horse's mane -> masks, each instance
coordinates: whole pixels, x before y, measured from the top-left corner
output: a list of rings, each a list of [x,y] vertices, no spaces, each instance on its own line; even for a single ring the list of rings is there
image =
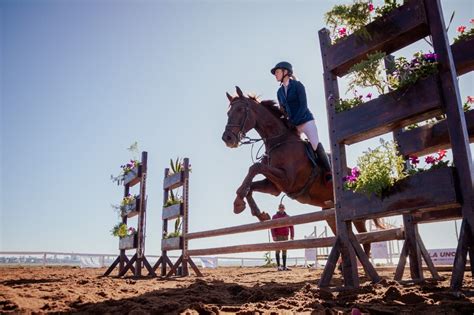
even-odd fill
[[[266,100],[260,101],[257,96],[253,95],[249,95],[248,97],[253,100],[260,105],[264,106],[269,112],[282,121],[285,126],[290,130],[290,126],[287,119],[285,118],[284,114],[280,111],[279,107],[275,101],[273,100]]]

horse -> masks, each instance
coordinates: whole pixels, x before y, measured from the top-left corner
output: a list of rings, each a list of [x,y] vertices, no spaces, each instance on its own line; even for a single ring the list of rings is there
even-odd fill
[[[282,192],[301,203],[320,207],[324,210],[334,207],[334,197],[332,179],[328,179],[322,168],[318,165],[311,162],[308,153],[306,141],[302,140],[298,134],[295,127],[290,124],[274,100],[259,101],[256,97],[245,96],[238,86],[236,88],[237,96],[232,96],[226,92],[229,103],[229,108],[227,113],[228,119],[222,139],[229,148],[237,148],[248,131],[255,129],[262,139],[265,147],[265,155],[260,161],[250,166],[247,174],[242,183],[236,192],[237,196],[234,201],[234,213],[239,214],[246,208],[245,197],[250,207],[251,213],[261,221],[270,219],[268,214],[260,211],[252,196],[253,192],[267,193],[277,196]],[[364,220],[352,221],[358,232],[367,232]],[[335,235],[337,235],[335,217],[326,221]],[[364,244],[365,253],[370,254],[370,244]],[[259,174],[263,175],[265,179],[257,181],[252,180]],[[384,228],[378,219],[373,220],[377,227]]]

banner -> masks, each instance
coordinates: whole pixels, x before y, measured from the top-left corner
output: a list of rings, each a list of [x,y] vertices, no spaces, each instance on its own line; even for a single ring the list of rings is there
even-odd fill
[[[456,248],[447,248],[443,249],[429,249],[428,252],[435,266],[436,265],[453,265],[456,252]]]
[[[378,242],[374,243],[371,243],[371,254],[372,258],[377,259],[389,259],[388,248],[387,242]]]

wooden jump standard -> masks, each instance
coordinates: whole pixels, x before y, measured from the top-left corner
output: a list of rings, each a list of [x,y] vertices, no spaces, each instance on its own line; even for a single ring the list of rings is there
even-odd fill
[[[404,264],[403,259],[410,255],[410,269],[412,278],[422,279],[421,256],[425,250],[417,231],[416,224],[425,221],[432,222],[456,217],[461,213],[463,220],[453,271],[451,286],[455,291],[461,289],[467,252],[474,255],[473,233],[474,221],[473,204],[474,200],[472,159],[469,144],[468,125],[472,126],[470,113],[464,114],[456,76],[474,70],[474,42],[471,38],[449,46],[441,6],[439,0],[408,0],[399,8],[367,25],[366,29],[371,36],[366,40],[354,34],[335,44],[331,44],[328,30],[322,29],[319,34],[322,55],[335,187],[335,205],[338,234],[319,286],[329,286],[337,259],[342,254],[343,264],[344,286],[358,288],[359,282],[355,260],[357,256],[373,281],[380,278],[355,238],[350,225],[352,220],[372,218],[404,213],[406,239],[399,267]],[[342,179],[347,170],[345,146],[378,136],[388,132],[395,132],[411,124],[441,115],[446,114],[446,120],[440,124],[420,128],[396,136],[403,155],[408,152],[426,154],[431,148],[452,147],[455,167],[439,169],[409,177],[398,184],[382,199],[374,197],[369,199],[365,196],[344,191]],[[367,54],[379,51],[389,54],[431,34],[435,53],[438,55],[439,73],[431,76],[402,91],[395,91],[372,100],[346,112],[335,113],[335,102],[340,96],[336,77],[346,75],[351,66],[366,58]],[[442,182],[443,190],[437,187]],[[396,279],[402,270],[397,270]]]

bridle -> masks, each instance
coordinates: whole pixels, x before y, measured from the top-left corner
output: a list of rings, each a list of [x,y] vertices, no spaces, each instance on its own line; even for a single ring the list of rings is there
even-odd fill
[[[245,105],[244,107],[245,111],[245,115],[244,118],[240,124],[227,124],[225,128],[225,130],[229,132],[238,139],[239,143],[239,145],[246,144],[252,144],[256,142],[263,140],[261,139],[252,139],[248,137],[245,136],[245,134],[244,129],[248,119],[249,115],[249,105],[247,100],[244,100]],[[239,131],[236,133],[230,128],[236,128],[234,127],[239,127]],[[231,106],[234,101],[230,103],[230,107]],[[243,142],[242,139],[247,139]]]

